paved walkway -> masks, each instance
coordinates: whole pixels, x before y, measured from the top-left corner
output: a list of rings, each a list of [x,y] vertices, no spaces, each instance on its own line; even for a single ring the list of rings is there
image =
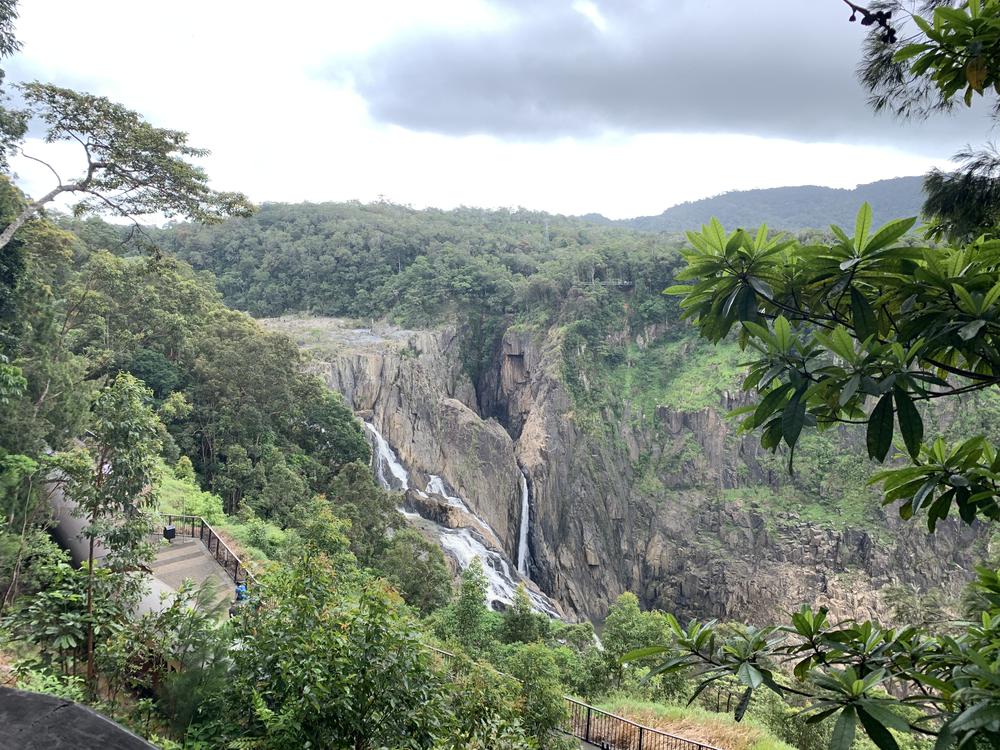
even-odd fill
[[[210,579],[216,584],[217,592],[215,603],[220,604],[233,601],[235,585],[199,539],[177,537],[169,543],[161,542],[152,566],[151,589],[140,605],[140,611],[149,611],[160,608],[161,593],[174,593],[187,578],[198,584]]]

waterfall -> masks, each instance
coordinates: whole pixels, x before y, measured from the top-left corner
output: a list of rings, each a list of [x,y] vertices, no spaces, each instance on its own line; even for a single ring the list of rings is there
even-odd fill
[[[428,483],[425,489],[425,493],[435,494],[442,497],[451,505],[470,513],[472,512],[461,498],[449,494],[441,477],[436,475],[430,475]]]
[[[521,513],[519,531],[517,570],[520,575],[526,578],[528,577],[528,541],[530,514],[530,496],[526,473],[521,469],[520,474],[521,504]]]
[[[463,571],[477,558],[481,559],[487,582],[487,600],[490,605],[512,603],[518,586],[527,576],[514,570],[504,555],[488,548],[478,533],[470,528],[450,528],[436,523],[400,506],[397,510],[410,521],[434,525],[441,547],[457,561]],[[410,475],[388,442],[372,424],[365,422],[365,428],[371,436],[373,447],[373,471],[380,485],[390,491],[406,491],[410,489]],[[484,528],[492,530],[488,523],[473,512],[464,500],[451,492],[441,477],[431,474],[425,491],[414,489],[420,495],[434,494],[444,499],[448,504],[459,508],[478,520]],[[528,593],[534,608],[552,617],[560,616],[550,599],[528,587]],[[527,481],[522,473],[522,507],[527,501]],[[527,554],[519,549],[518,569],[522,564],[521,557]],[[526,538],[527,530],[522,520],[522,538]]]
[[[375,474],[381,486],[388,490],[398,490],[405,491],[409,489],[409,474],[399,461],[397,456],[388,443],[378,430],[368,422],[363,422],[366,428],[372,436],[375,450],[373,459]],[[386,474],[387,468],[391,477]]]
[[[500,554],[487,548],[469,529],[441,529],[440,541],[443,548],[454,556],[463,570],[469,566],[475,557],[481,558],[487,580],[488,592],[488,599],[509,604],[513,602],[521,578],[511,568],[507,560]],[[547,599],[530,588],[526,588],[535,609],[552,617],[558,617],[558,613]]]

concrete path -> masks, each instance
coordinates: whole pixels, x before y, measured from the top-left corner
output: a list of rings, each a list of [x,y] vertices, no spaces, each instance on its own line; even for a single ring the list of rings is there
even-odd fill
[[[234,599],[234,583],[210,554],[202,542],[196,539],[178,537],[168,543],[161,539],[152,567],[151,590],[140,605],[141,611],[148,611],[159,606],[161,593],[175,593],[184,581],[189,579],[198,584],[210,579],[217,587],[216,604],[228,603]]]

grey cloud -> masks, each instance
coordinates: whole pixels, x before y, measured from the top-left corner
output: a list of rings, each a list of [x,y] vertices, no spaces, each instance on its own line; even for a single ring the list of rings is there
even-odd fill
[[[885,116],[873,116],[854,74],[863,35],[858,25],[849,23],[839,0],[676,0],[656,3],[639,0],[597,0],[608,27],[602,32],[567,0],[500,0],[494,4],[511,22],[500,30],[464,34],[429,32],[398,38],[358,60],[342,61],[331,67],[331,75],[348,75],[375,119],[417,130],[459,135],[486,133],[514,139],[545,140],[567,135],[586,136],[607,132],[727,132],[823,141],[900,143],[936,152],[983,139],[988,121],[976,113],[904,126]]]

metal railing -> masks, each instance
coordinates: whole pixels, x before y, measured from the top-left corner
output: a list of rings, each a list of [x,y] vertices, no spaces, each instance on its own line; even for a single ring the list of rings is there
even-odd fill
[[[673,735],[638,723],[617,715],[609,713],[566,696],[568,707],[568,717],[563,726],[564,732],[604,750],[719,750],[713,746]]]
[[[564,733],[589,743],[602,750],[720,750],[712,746],[649,727],[589,705],[564,695],[567,706],[566,718],[560,729]],[[441,661],[447,670],[453,673],[456,657],[453,653],[425,644],[425,648]]]
[[[165,524],[174,526],[177,535],[199,539],[216,561],[225,571],[228,576],[236,583],[256,584],[256,580],[253,575],[219,535],[201,516],[161,514]]]

